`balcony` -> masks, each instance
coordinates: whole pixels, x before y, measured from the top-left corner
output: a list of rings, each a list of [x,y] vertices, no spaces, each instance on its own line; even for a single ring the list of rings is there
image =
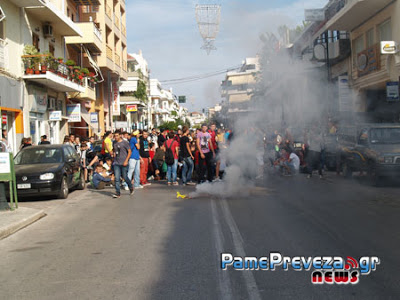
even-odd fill
[[[84,92],[85,90],[82,83],[86,76],[78,70],[74,70],[72,67],[68,67],[64,64],[47,55],[26,55],[22,56],[25,67],[25,74],[22,78],[28,81],[37,83],[42,85],[57,92]]]
[[[109,18],[110,19],[112,19],[112,9],[108,4],[105,6],[106,14]]]
[[[116,28],[120,29],[120,19],[116,16],[114,16],[114,23],[116,27]]]
[[[42,23],[48,23],[53,26],[53,30],[57,33],[63,36],[82,36],[82,32],[78,26],[69,18],[62,12],[57,9],[55,5],[50,2],[46,0],[36,1],[39,3],[34,6],[29,6],[25,7],[25,10],[28,15],[33,17],[38,20]],[[21,0],[19,1],[15,0],[15,2],[26,2]]]
[[[11,0],[12,3],[18,7],[30,7],[39,6],[43,6],[43,2],[39,0]]]
[[[124,60],[122,60],[122,67],[123,71],[127,72],[127,62]]]
[[[113,55],[113,51],[111,47],[108,45],[106,45],[106,54],[107,58],[111,60],[112,61],[114,61]]]
[[[121,30],[122,34],[126,37],[126,28],[124,24],[121,24]]]
[[[95,85],[93,81],[90,81],[87,77],[86,79],[85,77],[83,86],[85,90],[83,91],[85,92],[78,92],[80,93],[73,92],[69,93],[69,98],[72,98],[77,99],[83,101],[96,101],[96,96]]]
[[[80,45],[83,44],[89,49],[91,53],[101,53],[102,45],[102,38],[100,30],[97,27],[94,22],[78,22],[76,23],[84,35],[81,37],[66,37],[66,44],[74,46],[79,53],[80,51]]]
[[[117,51],[115,51],[115,64],[119,66],[121,66],[121,61],[120,57],[117,53]]]
[[[393,2],[393,0],[343,0],[343,5],[338,11],[326,24],[323,28],[323,30],[336,30],[351,31],[366,20],[370,18],[378,12]]]

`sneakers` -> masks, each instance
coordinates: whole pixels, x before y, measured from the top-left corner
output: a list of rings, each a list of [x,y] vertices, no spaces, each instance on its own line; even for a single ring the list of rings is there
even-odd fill
[[[131,197],[134,193],[134,189],[131,189],[130,191],[130,195]]]
[[[187,182],[186,185],[193,186],[197,185],[196,184],[195,182]]]
[[[115,198],[120,198],[120,195],[118,194],[113,194],[112,197]]]
[[[308,174],[307,177],[307,179],[309,179],[313,176],[309,174]]]
[[[175,186],[178,186],[180,184],[177,182],[173,182],[174,187]]]
[[[140,186],[135,187],[135,189],[143,189],[145,187],[142,185],[138,185]]]
[[[128,186],[124,186],[124,190],[128,191],[129,189],[129,187]]]
[[[148,182],[149,183],[146,183],[142,186],[150,186],[152,184]]]
[[[168,182],[167,185],[170,186],[173,184],[170,182]]]
[[[150,180],[154,180],[154,176],[151,176],[147,179]]]

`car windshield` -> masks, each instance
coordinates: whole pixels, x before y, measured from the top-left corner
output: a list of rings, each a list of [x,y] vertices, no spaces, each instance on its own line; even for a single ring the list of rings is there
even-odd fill
[[[400,128],[375,128],[370,130],[370,139],[372,144],[400,144]]]
[[[14,160],[16,165],[36,164],[55,163],[62,163],[62,150],[59,148],[43,148],[29,147],[18,153]]]

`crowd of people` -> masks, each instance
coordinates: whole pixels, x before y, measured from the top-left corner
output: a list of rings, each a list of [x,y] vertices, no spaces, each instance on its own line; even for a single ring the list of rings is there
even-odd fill
[[[114,198],[119,198],[121,194],[121,188],[129,190],[132,195],[135,189],[140,189],[150,185],[150,181],[157,181],[166,180],[168,186],[187,185],[193,185],[207,181],[221,180],[224,173],[225,165],[221,160],[219,154],[221,149],[226,148],[226,142],[233,136],[230,130],[217,129],[215,124],[203,124],[200,129],[192,130],[187,127],[179,127],[177,131],[153,129],[150,132],[146,130],[136,130],[130,133],[125,131],[106,132],[97,148],[94,137],[86,138],[78,137],[72,134],[65,137],[64,143],[72,146],[80,156],[82,165],[85,171],[85,178],[95,189],[103,189],[109,185],[115,186]]]

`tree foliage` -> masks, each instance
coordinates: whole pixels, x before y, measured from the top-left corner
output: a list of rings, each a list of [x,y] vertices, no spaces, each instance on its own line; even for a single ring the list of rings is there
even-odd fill
[[[147,102],[147,91],[145,82],[139,79],[137,89],[133,94],[134,97],[144,102]]]
[[[177,130],[179,125],[183,126],[187,126],[190,127],[190,123],[188,120],[184,121],[180,118],[175,121],[166,122],[159,126],[162,131],[163,129],[176,131]]]

